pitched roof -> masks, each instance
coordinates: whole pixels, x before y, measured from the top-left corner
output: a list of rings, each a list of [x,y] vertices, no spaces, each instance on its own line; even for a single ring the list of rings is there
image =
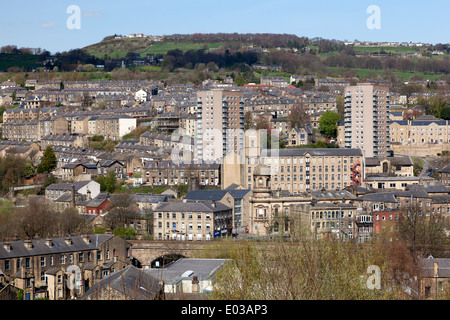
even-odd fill
[[[353,149],[347,148],[323,148],[313,149],[315,148],[307,149],[300,148],[298,149],[278,149],[275,151],[267,149],[261,151],[261,156],[281,156],[279,157],[288,156],[304,156],[308,153],[313,156],[362,156],[362,151],[358,148]]]
[[[188,193],[184,198],[184,199],[193,200],[213,200],[218,201],[220,200],[228,193],[234,198],[242,199],[250,190],[248,189],[240,190],[242,189],[232,189],[230,190],[193,190],[188,192]]]
[[[113,272],[111,274],[95,284],[82,296],[81,300],[90,299],[101,299],[101,290],[112,290],[118,292],[120,295],[119,300],[152,300],[157,299],[162,292],[163,287],[160,283],[159,279],[154,276],[143,271],[135,267],[130,265],[121,270]]]
[[[212,203],[205,201],[191,201],[187,202],[162,202],[153,210],[156,212],[216,212],[228,210],[232,209],[220,202],[215,202],[214,207]]]
[[[32,248],[28,249],[25,245],[25,240],[18,240],[10,241],[11,247],[12,249],[8,252],[4,247],[4,242],[0,242],[0,259],[39,255],[48,254],[55,254],[59,253],[89,250],[95,249],[103,243],[114,237],[114,235],[108,234],[94,234],[89,236],[90,242],[88,245],[81,236],[71,236],[71,245],[68,245],[65,241],[65,237],[60,237],[52,238],[53,245],[51,247],[47,246],[45,238],[31,239],[32,244]]]
[[[52,184],[45,189],[48,190],[71,190],[72,185],[74,185],[76,191],[82,188],[92,182],[98,183],[96,182],[91,180],[87,180],[85,181],[78,181],[71,183],[58,183]]]
[[[227,260],[225,259],[199,259],[183,258],[178,260],[163,270],[159,269],[146,269],[145,272],[157,276],[159,276],[164,279],[166,284],[175,284],[181,280],[186,279],[193,279],[193,276],[197,276],[198,280],[209,280],[213,278],[216,272]]]

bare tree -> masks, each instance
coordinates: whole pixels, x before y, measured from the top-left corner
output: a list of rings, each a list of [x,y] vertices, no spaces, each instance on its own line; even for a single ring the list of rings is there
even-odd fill
[[[416,199],[416,201],[412,200],[410,205],[402,208],[399,221],[399,235],[400,239],[410,246],[411,253],[414,258],[421,257],[431,254],[437,254],[440,250],[440,246],[443,244],[446,237],[444,231],[444,220],[442,214],[433,211],[428,207],[423,199]]]
[[[17,233],[29,237],[33,237],[37,234],[43,237],[53,235],[57,230],[57,213],[47,204],[45,199],[35,197],[29,199],[28,205],[18,210],[17,214],[14,219],[17,226]]]
[[[105,217],[105,220],[109,227],[114,230],[119,227],[123,227],[133,222],[136,217],[137,210],[137,206],[133,199],[132,195],[126,193],[122,194],[116,194],[112,195],[108,212]]]
[[[291,128],[296,128],[300,126],[304,126],[310,122],[309,120],[309,116],[306,111],[306,104],[304,103],[295,103],[291,109],[288,117]]]

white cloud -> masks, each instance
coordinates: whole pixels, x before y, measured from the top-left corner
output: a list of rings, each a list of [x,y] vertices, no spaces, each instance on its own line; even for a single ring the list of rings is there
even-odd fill
[[[83,11],[82,14],[82,16],[92,18],[101,18],[102,16],[102,14],[97,12],[87,11]]]
[[[40,23],[41,27],[46,28],[53,28],[55,27],[54,23],[50,22],[42,22]]]

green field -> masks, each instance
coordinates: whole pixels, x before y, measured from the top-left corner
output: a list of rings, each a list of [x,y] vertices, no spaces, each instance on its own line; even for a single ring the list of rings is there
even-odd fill
[[[178,43],[174,42],[168,42],[166,43],[155,43],[150,46],[146,51],[141,52],[141,56],[148,54],[160,54],[164,55],[171,50],[178,49],[184,52],[191,50],[208,49],[206,50],[219,48],[219,47],[225,45],[222,43],[196,43],[182,42]]]
[[[155,42],[153,43],[145,39],[121,39],[119,40],[110,40],[101,42],[84,48],[84,50],[89,54],[101,58],[107,55],[114,59],[120,59],[125,57],[128,52],[133,52],[141,54],[141,57],[145,57],[148,54],[163,55],[171,50],[178,49],[182,51],[205,49],[209,50],[218,48],[224,45],[223,43],[203,43],[181,42]]]
[[[328,67],[328,70],[342,76],[349,70],[355,70],[358,77],[365,78],[369,75],[382,76],[384,71],[385,70],[380,70],[360,69],[358,68],[354,69],[348,68]],[[439,74],[428,74],[416,72],[417,73],[411,72],[392,71],[395,75],[404,81],[409,81],[410,77],[414,75],[419,75],[426,79],[432,81],[436,81],[443,75]]]
[[[395,54],[414,53],[416,53],[420,51],[418,49],[404,46],[392,47],[380,47],[360,46],[355,46],[354,49],[358,54],[358,52],[365,53],[378,53],[382,51]]]

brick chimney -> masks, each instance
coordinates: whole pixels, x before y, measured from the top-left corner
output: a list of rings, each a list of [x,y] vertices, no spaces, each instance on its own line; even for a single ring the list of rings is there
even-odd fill
[[[67,234],[64,239],[67,245],[72,245],[72,241],[71,238],[69,234]]]

